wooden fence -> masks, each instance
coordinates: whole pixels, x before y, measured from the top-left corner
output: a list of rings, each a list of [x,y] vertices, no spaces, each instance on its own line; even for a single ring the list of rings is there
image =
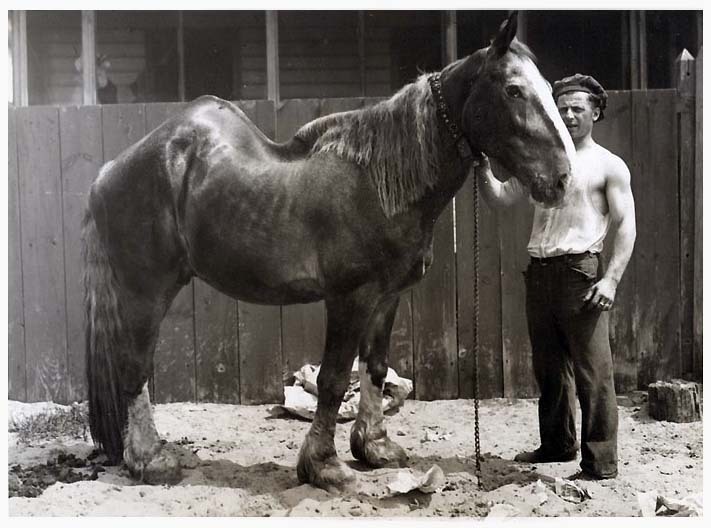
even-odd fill
[[[179,103],[68,107],[32,107],[9,110],[9,399],[66,402],[85,398],[83,321],[80,249],[80,223],[88,188],[101,165],[182,107]],[[627,161],[632,173],[639,235],[634,255],[622,282],[610,324],[618,392],[641,388],[654,380],[701,373],[700,272],[700,114],[693,93],[675,90],[611,92],[605,120],[596,126],[595,139]],[[275,402],[283,399],[283,378],[306,362],[319,362],[325,338],[324,304],[268,307],[233,301],[196,278],[178,294],[161,328],[152,387],[155,402],[194,401],[245,403]],[[414,379],[416,399],[468,398],[473,395],[473,216],[471,180],[467,182],[436,226],[434,264],[421,284],[403,296],[392,335],[391,364],[401,375]],[[524,205],[495,213],[484,205],[480,206],[480,381],[482,397],[526,397],[538,394],[531,370],[521,272],[527,264],[526,244],[531,222],[530,206]],[[304,122],[328,113],[362,107],[372,101],[360,99],[286,100],[277,108],[268,100],[237,103],[268,136],[284,141]]]

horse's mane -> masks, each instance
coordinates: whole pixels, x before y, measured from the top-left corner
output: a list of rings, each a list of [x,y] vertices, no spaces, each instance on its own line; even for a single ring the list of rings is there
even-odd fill
[[[304,126],[296,133],[296,138],[311,146],[311,154],[322,152],[331,152],[362,167],[374,184],[382,207],[387,217],[391,217],[407,209],[409,205],[417,201],[440,180],[441,158],[436,110],[429,84],[426,75],[422,75],[415,82],[404,87],[389,99],[364,109],[336,114],[318,119]]]

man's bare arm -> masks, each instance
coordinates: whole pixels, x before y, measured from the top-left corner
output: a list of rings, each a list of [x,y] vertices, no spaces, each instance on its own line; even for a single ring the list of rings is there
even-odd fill
[[[629,170],[621,159],[615,158],[607,177],[605,190],[611,219],[611,230],[613,237],[612,251],[605,277],[619,283],[631,257],[636,237],[635,206],[631,188]]]
[[[592,286],[583,300],[603,310],[609,310],[614,302],[616,295],[617,287],[631,256],[636,236],[636,227],[634,202],[631,190],[629,170],[622,160],[614,157],[606,175],[605,193],[608,204],[611,221],[611,229],[613,238],[611,258],[604,276]]]
[[[510,177],[503,181],[493,174],[488,158],[485,155],[474,169],[475,173],[475,177],[479,178],[479,183],[481,192],[487,204],[495,208],[513,205],[522,198],[528,195],[526,188],[514,177]]]

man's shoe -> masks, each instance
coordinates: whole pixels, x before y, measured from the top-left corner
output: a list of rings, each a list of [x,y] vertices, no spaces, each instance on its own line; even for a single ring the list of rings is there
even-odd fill
[[[617,477],[617,471],[613,474],[606,475],[602,475],[593,473],[582,469],[567,477],[566,476],[566,480],[572,480],[595,481],[600,480],[613,479]]]
[[[533,451],[527,451],[519,453],[514,457],[514,461],[528,463],[540,463],[565,462],[574,461],[577,457],[577,447],[565,452],[553,454],[544,452],[539,448]]]

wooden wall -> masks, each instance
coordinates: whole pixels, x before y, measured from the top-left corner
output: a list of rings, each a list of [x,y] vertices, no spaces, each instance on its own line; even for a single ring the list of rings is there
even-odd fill
[[[28,107],[9,111],[9,398],[18,400],[68,402],[85,398],[80,245],[80,222],[88,188],[101,165],[183,106],[181,102],[77,107]],[[702,371],[693,346],[682,347],[683,314],[679,307],[695,301],[682,298],[682,276],[694,276],[694,258],[681,258],[682,239],[696,230],[680,212],[681,195],[688,192],[698,162],[687,162],[696,142],[683,134],[695,133],[694,102],[683,103],[676,90],[611,92],[606,119],[595,127],[597,141],[625,159],[630,167],[637,208],[638,236],[634,256],[620,286],[618,301],[610,322],[618,392],[641,388],[654,381]],[[152,390],[155,402],[196,401],[243,403],[278,402],[283,396],[283,379],[306,362],[318,362],[324,342],[326,314],[322,303],[268,308],[232,300],[196,279],[180,292],[163,323],[156,355]],[[414,380],[416,399],[471,397],[474,390],[473,367],[473,200],[469,180],[436,225],[435,262],[422,283],[402,297],[391,341],[391,365],[401,374]],[[481,397],[529,397],[538,394],[531,369],[524,306],[522,271],[527,263],[526,246],[531,220],[529,205],[495,213],[483,204],[479,205],[480,357]],[[359,108],[372,102],[371,98],[286,100],[276,109],[271,101],[251,101],[238,103],[267,135],[283,141],[303,123],[330,112]],[[693,340],[700,331],[687,327]]]

